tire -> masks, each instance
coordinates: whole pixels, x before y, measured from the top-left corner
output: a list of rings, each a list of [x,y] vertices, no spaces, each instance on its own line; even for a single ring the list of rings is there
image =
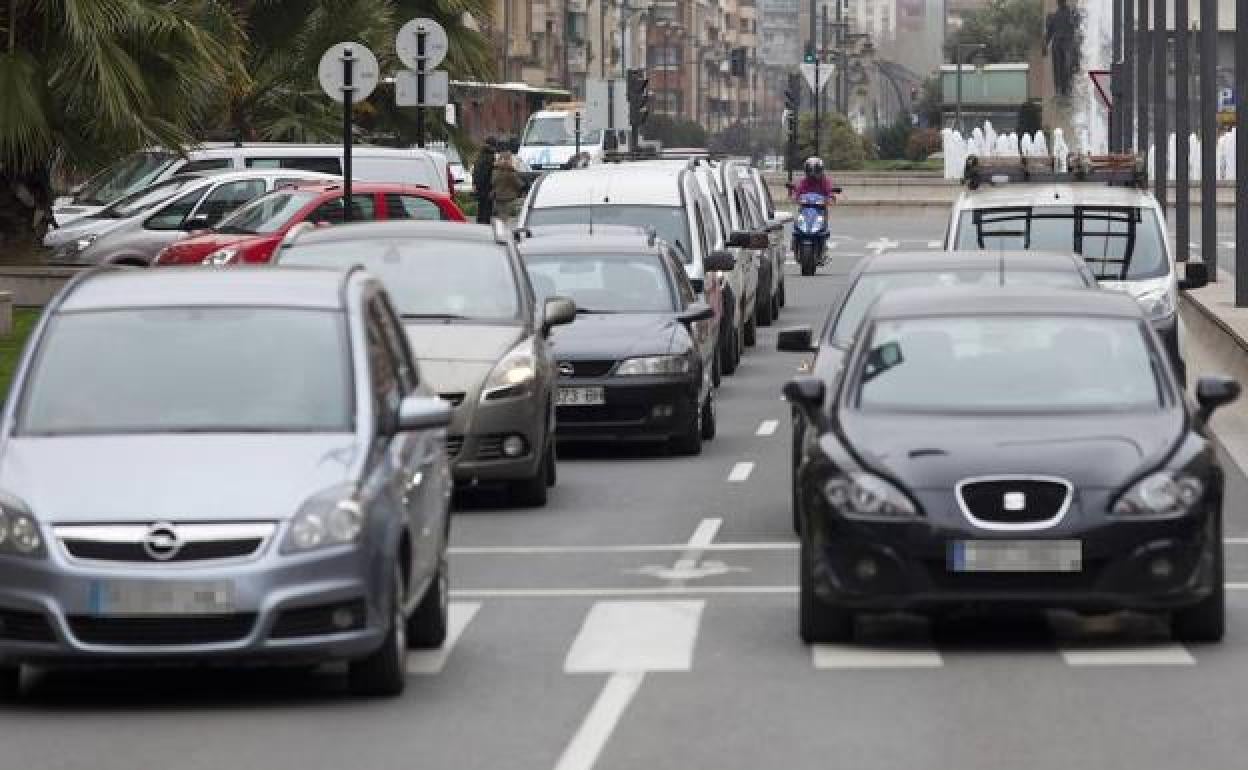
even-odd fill
[[[5,701],[17,699],[21,693],[21,679],[22,669],[20,665],[0,665],[0,701]]]
[[[1194,643],[1214,643],[1222,641],[1225,631],[1225,596],[1223,552],[1220,524],[1217,528],[1217,536],[1214,540],[1217,545],[1214,550],[1214,590],[1207,598],[1192,606],[1174,611],[1171,616],[1170,624],[1172,636],[1176,641]]]
[[[756,318],[757,326],[764,327],[770,327],[775,317],[774,310],[774,286],[775,278],[770,274],[765,282],[760,281],[756,303]]]
[[[700,455],[702,448],[702,408],[696,404],[691,404],[689,410],[689,416],[680,433],[670,439],[671,452],[684,456],[691,456]]]
[[[785,280],[784,282],[783,277],[780,282],[779,290],[777,298],[777,304],[779,308],[785,307],[787,301]]]
[[[721,320],[721,334],[720,347],[721,351],[720,362],[721,371],[723,375],[733,375],[737,368],[739,357],[737,350],[737,337],[735,323],[735,310],[731,310]],[[726,302],[725,307],[734,307]]]
[[[843,643],[852,641],[854,633],[854,614],[823,601],[815,592],[807,544],[804,538],[801,543],[799,597],[799,635],[805,644],[824,644]]]
[[[549,488],[547,482],[548,474],[546,461],[542,460],[534,475],[529,478],[511,482],[509,492],[512,502],[521,507],[542,507],[547,504]]]
[[[814,255],[809,253],[807,249],[804,249],[799,257],[799,261],[801,266],[801,274],[804,276],[812,276],[816,274],[817,265]]]
[[[754,347],[757,342],[757,318],[751,318],[745,324],[743,332],[745,345],[748,347]]]
[[[712,384],[714,388],[719,388],[722,383],[723,373],[722,375],[721,353],[718,343],[713,357],[711,374]]]
[[[545,481],[548,488],[552,488],[556,486],[558,478],[557,469],[557,457],[556,444],[554,439],[550,439],[548,443],[547,456],[545,463]]]
[[[407,622],[403,615],[403,608],[406,592],[406,583],[401,569],[397,563],[394,567],[394,586],[387,629],[380,648],[365,658],[350,663],[348,667],[348,685],[351,692],[356,695],[370,697],[393,697],[402,694],[406,684]]]
[[[448,566],[446,557],[444,552],[439,561],[439,566],[417,608],[406,622],[408,649],[436,649],[443,645],[447,637],[449,597],[448,580]]]
[[[701,422],[701,438],[705,441],[709,441],[715,438],[717,431],[716,412],[713,394],[708,393],[702,407]]]

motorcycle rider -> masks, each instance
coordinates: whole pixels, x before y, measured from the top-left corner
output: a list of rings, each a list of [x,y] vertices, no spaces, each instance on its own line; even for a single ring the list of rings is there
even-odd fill
[[[831,202],[835,202],[834,185],[824,172],[824,163],[819,157],[811,156],[804,161],[804,176],[792,190],[794,200],[800,199],[801,195],[813,193],[821,195]]]

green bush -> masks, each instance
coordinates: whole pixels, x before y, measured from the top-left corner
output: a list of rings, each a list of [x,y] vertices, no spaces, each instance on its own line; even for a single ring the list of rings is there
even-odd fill
[[[914,130],[909,137],[906,148],[905,157],[912,161],[924,161],[932,154],[941,150],[942,146],[940,131],[932,128]]]
[[[863,170],[866,161],[874,156],[874,147],[866,138],[858,134],[844,116],[837,113],[825,113],[822,118],[819,147],[819,154],[828,170]],[[814,116],[807,114],[800,118],[797,163],[799,170],[803,159],[815,154],[814,139]]]
[[[881,159],[895,160],[910,157],[907,155],[910,136],[914,130],[908,117],[898,119],[895,123],[879,130],[877,137],[878,154]]]

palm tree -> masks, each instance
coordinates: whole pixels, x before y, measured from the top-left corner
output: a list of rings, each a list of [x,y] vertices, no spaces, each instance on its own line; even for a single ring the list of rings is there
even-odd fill
[[[0,129],[0,251],[18,253],[37,246],[50,223],[51,169],[57,163],[85,169],[147,145],[180,148],[192,140],[195,127],[203,123],[204,109],[227,81],[226,48],[222,42],[233,27],[232,19],[215,0],[7,0],[0,8]]]

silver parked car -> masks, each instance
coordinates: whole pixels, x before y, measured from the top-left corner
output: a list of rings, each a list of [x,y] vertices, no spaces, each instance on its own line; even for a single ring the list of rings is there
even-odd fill
[[[288,169],[218,172],[203,172],[178,175],[135,193],[91,215],[49,231],[44,244],[53,251],[49,261],[56,264],[85,265],[117,264],[143,266],[152,264],[161,250],[195,231],[213,228],[230,213],[256,197],[280,187],[309,181],[338,179],[330,174]]]
[[[543,506],[556,479],[555,420],[556,372],[548,336],[552,327],[575,320],[576,307],[569,299],[551,298],[539,306],[510,231],[506,227],[410,221],[363,223],[341,228],[305,229],[288,238],[274,257],[278,264],[324,266],[362,264],[387,285],[429,383],[456,409],[448,438],[455,478],[459,483],[504,482],[514,501],[523,506]]]
[[[122,268],[88,271],[67,286],[48,309],[30,341],[0,423],[0,695],[19,692],[21,665],[28,662],[241,661],[308,663],[345,659],[353,692],[394,695],[403,689],[406,647],[438,647],[447,632],[446,548],[451,481],[444,445],[450,410],[425,384],[381,283],[360,269],[342,271],[265,268],[151,272]]]

